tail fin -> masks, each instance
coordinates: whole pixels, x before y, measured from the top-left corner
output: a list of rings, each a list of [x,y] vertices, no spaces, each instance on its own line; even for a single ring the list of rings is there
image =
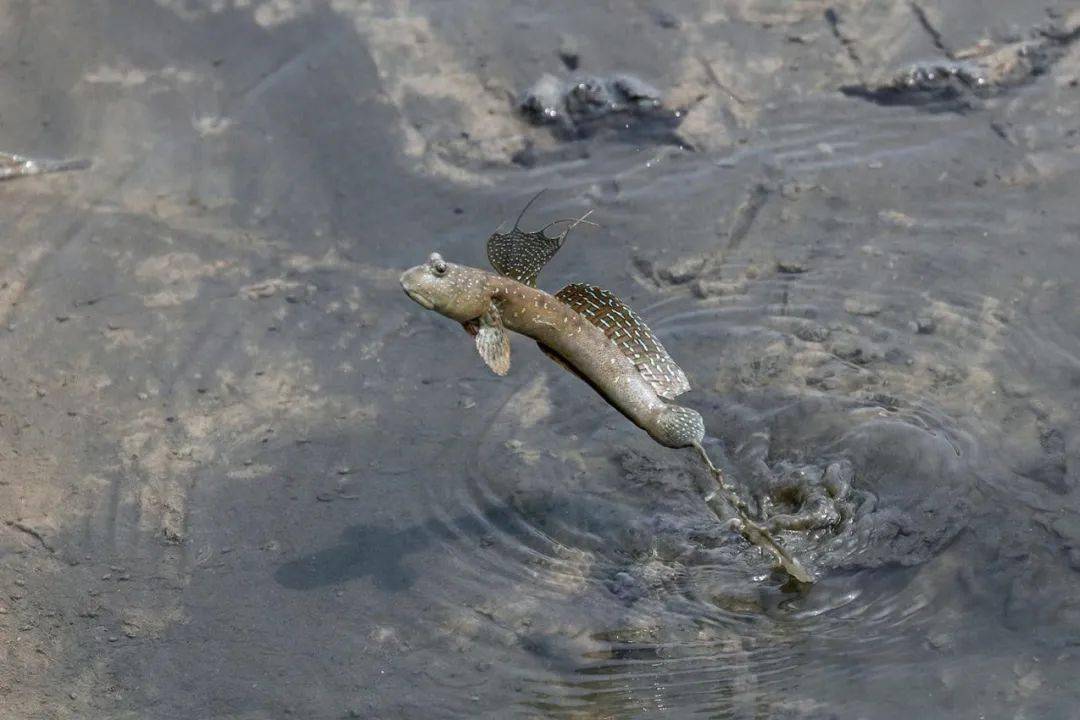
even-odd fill
[[[688,447],[700,444],[704,437],[705,429],[702,417],[697,411],[683,406],[673,405],[668,405],[659,419],[659,430],[662,437],[655,438],[668,447],[677,448]]]

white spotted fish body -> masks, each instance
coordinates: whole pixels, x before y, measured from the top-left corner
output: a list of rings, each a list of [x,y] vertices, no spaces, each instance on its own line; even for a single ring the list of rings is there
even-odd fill
[[[635,317],[632,342],[613,341],[608,333],[613,332],[614,320],[609,314],[584,314],[560,298],[505,278],[494,278],[494,303],[501,308],[501,319],[505,328],[534,338],[545,353],[587,382],[613,406],[664,446],[687,447],[704,439],[704,425],[700,415],[692,409],[664,402],[661,392],[671,395],[689,388],[685,376],[673,362],[640,319]],[[627,322],[623,322],[619,337],[631,337]],[[651,370],[648,374],[641,372],[641,365]],[[651,338],[653,345],[646,344],[644,338]],[[669,363],[674,369],[662,370]]]
[[[557,252],[570,229],[555,237],[546,236],[545,229],[532,232],[521,231],[516,224],[509,233],[494,233],[488,240],[487,254],[498,275],[446,262],[434,253],[426,264],[409,270],[402,277],[403,288],[419,304],[459,321],[476,338],[476,347],[485,363],[497,374],[504,375],[510,368],[510,347],[505,329],[534,338],[544,352],[591,385],[612,405],[664,446],[685,447],[700,443],[705,433],[701,416],[693,409],[665,403],[690,389],[687,377],[636,313],[612,293],[592,285],[571,284],[554,296],[535,287],[536,275]]]
[[[639,372],[662,398],[672,399],[689,390],[690,386],[685,373],[672,359],[650,330],[635,312],[612,293],[591,285],[574,283],[561,290],[554,296],[602,329],[607,337],[632,361]]]
[[[705,426],[699,413],[689,408],[664,403],[660,398],[673,399],[689,389],[689,380],[638,315],[615,295],[599,287],[580,283],[570,284],[552,296],[535,289],[537,274],[557,252],[575,223],[558,236],[548,237],[544,228],[531,232],[522,231],[517,225],[535,197],[526,206],[509,233],[493,233],[486,246],[491,265],[505,277],[529,287],[537,296],[509,285],[497,298],[504,308],[502,319],[508,328],[533,337],[550,357],[589,383],[614,406],[663,445],[682,448],[702,442]],[[502,364],[498,357],[484,358],[495,373]]]
[[[460,322],[475,339],[481,358],[496,374],[505,375],[510,365],[510,346],[506,329],[532,337],[546,354],[591,385],[612,405],[661,444],[673,448],[694,447],[704,459],[737,516],[737,528],[749,542],[771,552],[789,575],[802,583],[814,582],[813,576],[772,538],[770,531],[747,516],[745,504],[724,484],[722,472],[712,464],[702,445],[705,430],[702,416],[691,408],[664,402],[689,390],[687,377],[636,313],[610,292],[588,284],[570,284],[554,296],[534,287],[538,271],[556,254],[569,229],[554,239],[545,235],[543,229],[532,234],[518,230],[517,223],[509,234],[494,233],[488,241],[488,257],[500,275],[450,263],[434,252],[426,264],[409,269],[400,277],[404,291],[419,304]],[[714,502],[715,492],[705,499]]]

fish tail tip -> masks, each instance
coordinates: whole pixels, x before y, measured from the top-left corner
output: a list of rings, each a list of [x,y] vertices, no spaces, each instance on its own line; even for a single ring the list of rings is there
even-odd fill
[[[660,420],[660,430],[663,437],[662,442],[672,448],[700,446],[704,438],[705,430],[702,416],[695,410],[683,406],[671,405],[664,410]]]

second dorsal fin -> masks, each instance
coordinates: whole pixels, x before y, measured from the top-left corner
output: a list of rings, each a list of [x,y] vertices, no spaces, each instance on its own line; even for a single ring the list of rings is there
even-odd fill
[[[634,364],[641,375],[661,397],[672,399],[690,389],[687,377],[636,313],[612,293],[591,285],[576,283],[566,286],[554,296],[600,328],[605,334]]]

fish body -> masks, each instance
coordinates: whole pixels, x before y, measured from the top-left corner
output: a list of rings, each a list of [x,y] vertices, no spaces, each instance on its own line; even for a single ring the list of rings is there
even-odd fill
[[[814,582],[813,576],[775,541],[768,529],[750,518],[747,507],[724,482],[722,471],[713,465],[703,447],[704,425],[701,415],[692,409],[667,402],[689,389],[689,381],[642,320],[627,305],[606,290],[585,284],[572,283],[553,295],[536,288],[536,275],[558,250],[570,229],[586,218],[580,218],[558,236],[548,236],[545,230],[560,221],[532,233],[519,230],[520,216],[510,232],[492,234],[487,243],[488,258],[498,274],[445,261],[438,253],[402,274],[400,282],[407,295],[422,306],[459,322],[473,337],[481,358],[496,374],[505,375],[510,367],[509,331],[532,337],[546,354],[588,383],[619,411],[661,444],[672,448],[695,447],[719,485],[724,501],[714,492],[705,497],[708,504],[727,502],[738,515],[733,526],[751,543],[771,553],[790,576],[802,583]],[[720,518],[724,508],[714,508]]]
[[[509,277],[444,261],[436,252],[426,263],[410,269],[401,276],[401,283],[406,293],[419,304],[460,322],[476,334],[481,355],[497,373],[504,374],[509,366],[509,343],[502,334],[507,330],[533,338],[544,351],[586,381],[613,406],[657,441],[668,447],[687,447],[702,441],[705,428],[700,415],[692,409],[665,402],[658,393],[656,383],[648,380],[625,347],[609,337],[603,326],[558,297]],[[637,347],[646,349],[650,345],[639,338]],[[561,293],[574,288],[592,288],[572,284]],[[666,353],[653,341],[669,362]]]

